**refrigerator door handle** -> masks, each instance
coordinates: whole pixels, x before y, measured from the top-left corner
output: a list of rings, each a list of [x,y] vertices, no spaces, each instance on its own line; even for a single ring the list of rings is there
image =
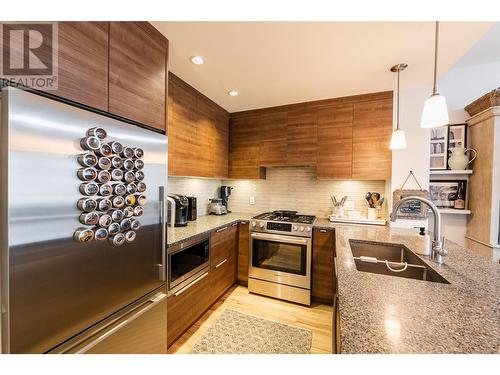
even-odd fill
[[[166,255],[167,251],[166,247],[166,238],[167,234],[166,233],[167,229],[166,225],[166,210],[165,191],[165,187],[160,185],[159,190],[160,216],[161,234],[161,264],[158,265],[159,277],[161,281],[166,281]]]
[[[141,316],[154,307],[166,297],[166,293],[159,293],[154,296],[143,304],[144,307],[140,307],[134,310],[130,313],[121,318],[121,321],[112,328],[101,334],[89,343],[85,345],[81,348],[77,350],[74,354],[83,354],[87,352],[104,340],[108,338],[115,333]]]

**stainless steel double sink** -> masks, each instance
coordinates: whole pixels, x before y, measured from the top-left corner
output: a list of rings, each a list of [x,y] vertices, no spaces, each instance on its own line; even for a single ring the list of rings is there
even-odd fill
[[[448,284],[449,282],[429,266],[415,254],[404,245],[387,243],[356,240],[349,240],[357,271],[367,272],[391,276]]]

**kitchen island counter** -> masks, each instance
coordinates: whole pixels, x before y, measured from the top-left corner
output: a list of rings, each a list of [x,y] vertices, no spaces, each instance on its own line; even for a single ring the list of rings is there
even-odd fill
[[[349,243],[351,239],[402,244],[416,252],[415,231],[410,229],[332,223],[324,219],[317,219],[315,227],[335,229],[339,294],[341,353],[500,353],[500,266],[491,259],[483,257],[450,241],[445,242],[448,252],[444,265],[438,265],[425,256],[420,257],[428,264],[451,283],[445,284],[363,272],[356,269]]]

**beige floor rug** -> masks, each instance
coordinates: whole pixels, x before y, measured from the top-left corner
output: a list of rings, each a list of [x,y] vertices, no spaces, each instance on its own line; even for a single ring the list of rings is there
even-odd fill
[[[192,353],[197,354],[309,354],[311,348],[312,332],[308,330],[291,326],[257,317],[229,309],[225,309],[200,340],[194,345]]]

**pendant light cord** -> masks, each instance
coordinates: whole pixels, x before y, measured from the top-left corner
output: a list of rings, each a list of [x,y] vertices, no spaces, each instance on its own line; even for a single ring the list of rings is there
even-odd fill
[[[437,70],[438,50],[438,43],[439,27],[439,23],[437,20],[435,23],[435,45],[434,68],[433,87],[433,95],[436,95],[437,91],[436,79],[437,74]]]
[[[397,72],[397,126],[396,130],[399,130],[399,115],[400,97],[400,69],[398,69]]]

